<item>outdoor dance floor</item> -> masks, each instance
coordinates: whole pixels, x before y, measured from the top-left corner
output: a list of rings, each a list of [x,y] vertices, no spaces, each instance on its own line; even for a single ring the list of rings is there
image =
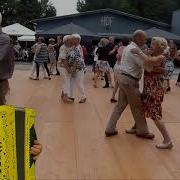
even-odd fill
[[[37,180],[94,179],[135,179],[139,180],[160,179],[180,179],[180,88],[175,87],[174,80],[172,84],[172,92],[165,97],[163,109],[163,118],[172,137],[174,144],[174,149],[170,150],[157,150],[154,145],[161,141],[162,137],[151,120],[148,119],[149,128],[156,136],[153,141],[139,139],[132,135],[125,134],[124,130],[133,124],[133,119],[129,107],[127,108],[118,124],[119,135],[112,138],[105,138],[104,133],[105,127],[111,113],[114,105],[109,102],[111,95],[112,89],[104,89],[102,88],[94,89],[92,79],[90,72],[87,73],[85,83],[87,96],[88,100],[86,104],[78,104],[78,100],[73,104],[63,104],[60,100],[60,94],[62,86],[62,78],[53,76],[51,81],[46,80],[36,81],[32,81],[28,79],[30,71],[24,70],[16,70],[13,78],[11,81],[11,92],[8,104],[24,107],[24,106],[34,108],[37,112],[37,116],[36,127],[39,140],[43,145],[43,151],[36,164]]]

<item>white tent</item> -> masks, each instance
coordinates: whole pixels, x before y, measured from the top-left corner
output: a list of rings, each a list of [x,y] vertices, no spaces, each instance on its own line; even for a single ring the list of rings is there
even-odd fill
[[[18,41],[22,41],[31,42],[29,41],[34,42],[35,40],[35,36],[20,36],[22,37],[18,37]]]
[[[35,32],[25,27],[18,23],[17,23],[10,25],[2,28],[2,31],[5,33],[9,35],[20,36],[34,36],[35,34]]]

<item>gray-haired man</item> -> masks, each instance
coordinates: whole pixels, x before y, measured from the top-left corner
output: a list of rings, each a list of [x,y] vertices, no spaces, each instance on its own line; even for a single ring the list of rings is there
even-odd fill
[[[2,22],[2,16],[0,12],[0,105],[4,105],[6,102],[6,101],[5,97],[9,89],[9,85],[8,80],[9,79],[12,77],[14,69],[14,51],[13,46],[11,42],[10,37],[6,34],[2,32],[1,24]]]
[[[125,48],[123,54],[122,53],[121,67],[118,78],[119,86],[119,96],[118,103],[115,107],[107,126],[105,133],[107,137],[113,136],[118,134],[118,131],[116,129],[116,125],[121,115],[129,103],[136,125],[136,132],[135,132],[138,137],[149,139],[153,139],[154,135],[150,133],[149,132],[144,114],[142,110],[141,103],[141,95],[139,89],[139,81],[142,77],[143,69],[146,66],[152,66],[158,64],[163,61],[162,60],[162,59],[155,61],[154,60],[149,58],[148,60],[144,61],[142,61],[139,57],[132,53],[133,48],[134,49],[140,49],[146,42],[146,34],[143,30],[139,30],[134,33],[133,37],[133,41]]]

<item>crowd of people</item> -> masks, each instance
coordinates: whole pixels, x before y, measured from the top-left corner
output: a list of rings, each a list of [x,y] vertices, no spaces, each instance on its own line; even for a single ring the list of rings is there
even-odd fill
[[[105,133],[107,137],[117,135],[116,124],[125,108],[129,103],[136,124],[132,128],[125,131],[130,134],[136,134],[136,136],[141,138],[152,139],[154,138],[154,134],[150,133],[147,126],[146,118],[150,118],[152,119],[164,138],[162,143],[155,146],[160,149],[169,149],[174,147],[169,134],[162,120],[162,105],[165,93],[171,92],[170,80],[174,71],[174,64],[173,62],[177,53],[177,48],[174,42],[170,39],[169,43],[166,39],[159,37],[153,37],[149,47],[146,40],[146,33],[141,30],[137,30],[133,36],[132,41],[122,40],[115,44],[115,40],[114,37],[102,38],[94,50],[94,62],[93,66],[94,78],[94,88],[98,88],[98,79],[105,80],[105,84],[102,88],[113,88],[112,96],[109,100],[113,103],[117,103],[107,126]],[[77,34],[65,35],[61,40],[59,36],[56,44],[54,39],[49,39],[49,45],[47,46],[43,37],[39,37],[37,42],[33,48],[35,54],[34,57],[34,64],[30,79],[39,80],[39,67],[42,66],[44,73],[44,78],[50,80],[55,69],[57,75],[61,74],[64,80],[61,96],[64,103],[74,103],[73,90],[74,84],[76,84],[80,95],[79,103],[85,103],[87,99],[85,94],[84,81],[86,70],[84,55],[83,49],[81,45],[81,36]],[[140,92],[139,84],[143,84],[142,92]],[[116,94],[119,89],[119,96],[117,101],[116,99]],[[50,72],[48,68],[48,58],[50,61]],[[31,77],[36,70],[36,78]],[[179,77],[176,84],[179,87]]]
[[[146,118],[151,118],[163,136],[163,142],[155,146],[160,149],[171,149],[173,144],[169,134],[162,120],[162,106],[164,94],[171,91],[170,81],[174,70],[174,64],[173,62],[177,53],[177,48],[174,42],[169,40],[169,44],[166,39],[159,37],[153,38],[149,48],[146,39],[146,33],[141,30],[137,30],[133,35],[132,41],[122,40],[117,43],[116,45],[114,37],[102,38],[94,50],[94,62],[93,66],[94,78],[94,88],[98,88],[99,79],[105,80],[105,84],[102,88],[113,88],[112,97],[110,97],[111,103],[117,103],[114,108],[113,112],[107,125],[105,132],[106,137],[110,137],[118,134],[116,127],[118,121],[121,115],[129,103],[135,122],[133,127],[125,131],[129,134],[135,134],[138,138],[153,139],[155,134],[150,133],[147,125]],[[87,100],[84,84],[84,80],[86,72],[85,57],[87,53],[81,43],[81,36],[78,34],[73,34],[62,37],[58,35],[57,42],[52,38],[48,39],[50,44],[46,45],[44,37],[39,37],[37,41],[32,48],[34,55],[32,70],[29,79],[39,81],[40,67],[41,67],[43,71],[45,79],[51,80],[51,75],[61,75],[64,81],[62,89],[61,98],[64,103],[74,103],[75,99],[73,95],[74,84],[76,84],[80,96],[79,103],[85,103]],[[9,89],[8,79],[12,77],[14,69],[14,54],[10,38],[0,30],[0,105],[6,104],[6,95]],[[40,153],[42,146],[36,141],[32,150],[32,154],[37,155]],[[180,87],[180,74],[179,76],[176,85]],[[142,92],[140,92],[139,83],[143,84]],[[116,99],[116,95],[119,90],[118,100]],[[50,60],[50,66],[47,65]]]

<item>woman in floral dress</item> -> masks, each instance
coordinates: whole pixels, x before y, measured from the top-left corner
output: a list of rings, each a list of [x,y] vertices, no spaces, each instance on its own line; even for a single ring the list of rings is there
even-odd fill
[[[151,118],[161,133],[164,139],[162,143],[155,146],[159,149],[171,149],[173,146],[171,139],[167,130],[165,126],[164,122],[160,121],[162,120],[162,106],[164,95],[164,89],[163,85],[165,72],[165,55],[164,57],[164,62],[158,66],[146,68],[149,71],[145,71],[144,76],[144,87],[142,95],[142,105],[146,118]],[[167,41],[163,38],[156,37],[158,38],[152,38],[151,46],[152,56],[155,57],[159,56],[163,56],[165,49],[166,51],[167,45]],[[135,53],[137,54],[144,59],[148,57],[144,54],[139,52],[140,53]]]

